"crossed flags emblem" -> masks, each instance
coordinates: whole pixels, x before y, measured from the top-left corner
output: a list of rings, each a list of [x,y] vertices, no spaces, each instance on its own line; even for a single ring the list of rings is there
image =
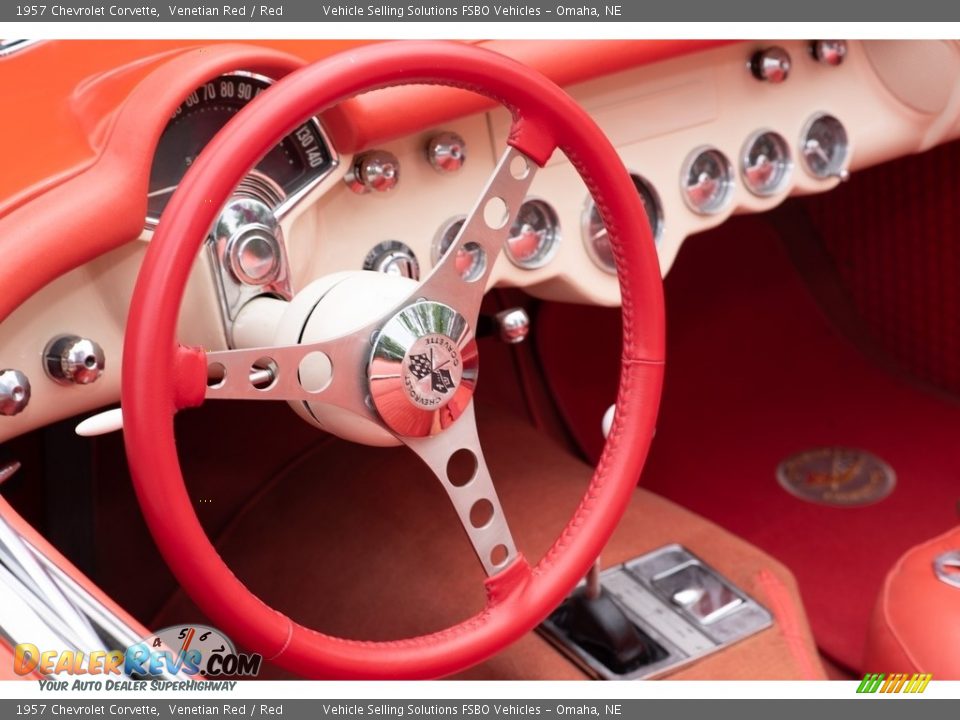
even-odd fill
[[[454,382],[450,373],[447,369],[443,368],[436,370],[432,369],[432,362],[430,357],[426,354],[416,354],[410,356],[410,362],[408,367],[411,372],[419,381],[431,375],[431,387],[434,392],[446,393],[454,387]]]

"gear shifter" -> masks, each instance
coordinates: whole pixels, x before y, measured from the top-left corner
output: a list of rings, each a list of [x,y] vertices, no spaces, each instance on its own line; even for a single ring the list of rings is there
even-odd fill
[[[570,639],[616,674],[621,675],[628,673],[642,666],[654,663],[667,656],[668,652],[632,622],[621,608],[603,588],[600,578],[601,562],[599,556],[586,576],[586,584],[576,589],[550,617],[551,622],[566,632]],[[612,423],[615,406],[611,405],[603,417],[601,429],[605,438],[608,434]]]
[[[667,656],[667,651],[633,623],[600,584],[598,560],[588,573],[586,585],[576,589],[549,618],[552,622],[567,633],[570,639],[617,675],[624,675],[642,666],[654,663]]]

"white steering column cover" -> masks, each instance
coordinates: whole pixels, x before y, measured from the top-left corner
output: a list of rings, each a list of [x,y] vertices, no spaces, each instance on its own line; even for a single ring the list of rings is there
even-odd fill
[[[261,344],[279,346],[326,341],[345,334],[380,317],[384,309],[400,304],[418,284],[412,279],[369,271],[347,271],[326,276],[315,281],[300,291],[286,307],[272,339]],[[371,421],[334,406],[318,402],[293,401],[289,403],[297,414],[311,424],[347,440],[373,446],[395,446],[401,444],[392,434]],[[330,368],[323,363],[315,363],[301,369],[301,381],[307,387],[323,387],[329,378]],[[343,372],[366,373],[366,367],[332,368],[332,373]]]

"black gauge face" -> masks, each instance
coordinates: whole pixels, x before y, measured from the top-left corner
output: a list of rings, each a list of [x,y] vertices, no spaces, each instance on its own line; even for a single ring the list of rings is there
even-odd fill
[[[158,219],[177,186],[198,155],[219,130],[245,105],[269,86],[269,80],[257,77],[237,74],[222,76],[193,91],[173,114],[159,141],[152,166],[148,194],[148,219]],[[263,188],[275,205],[299,192],[324,173],[332,164],[331,154],[316,122],[312,119],[293,131],[257,163],[254,174],[259,187]]]

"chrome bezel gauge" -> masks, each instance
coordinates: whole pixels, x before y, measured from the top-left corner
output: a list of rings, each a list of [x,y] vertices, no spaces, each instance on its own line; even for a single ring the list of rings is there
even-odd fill
[[[552,260],[560,246],[561,238],[558,215],[552,206],[544,200],[534,197],[526,199],[517,215],[517,219],[510,231],[508,240],[504,244],[504,252],[513,264],[523,269],[531,270],[543,267]],[[516,237],[522,230],[522,218],[531,211],[536,212],[542,222],[542,226],[535,229],[539,239],[537,247],[533,254],[527,258],[519,258],[513,252],[510,243],[510,238]]]
[[[695,149],[689,154],[682,167],[680,178],[680,186],[683,199],[686,204],[692,211],[702,215],[715,215],[726,209],[730,202],[735,184],[735,177],[733,167],[729,159],[722,151],[712,146],[702,146]],[[707,197],[699,198],[692,196],[691,191],[703,182],[704,171],[698,176],[699,182],[695,185],[690,183],[691,174],[696,168],[698,164],[704,162],[704,158],[711,158],[714,166],[719,170],[719,174],[713,178],[719,187]]]
[[[850,141],[846,128],[839,119],[829,113],[821,112],[812,116],[805,124],[800,137],[800,152],[805,169],[811,176],[821,179],[838,178],[842,180],[847,178],[850,155]],[[815,129],[824,125],[831,125],[830,132],[834,133],[836,141],[825,148],[819,141],[811,137]]]
[[[783,136],[771,130],[763,129],[755,132],[748,137],[741,153],[741,174],[744,185],[753,194],[760,197],[767,197],[778,194],[785,189],[792,174],[793,162],[789,144]],[[757,154],[757,150],[765,144],[773,150],[770,157],[767,153]],[[760,157],[766,161],[763,168],[760,167]]]
[[[616,267],[608,243],[604,240],[597,241],[599,237],[607,233],[601,216],[592,198],[588,195],[581,217],[581,226],[583,242],[588,255],[597,267],[610,274],[616,275]],[[661,200],[653,185],[640,174],[631,172],[630,176],[639,195],[646,211],[655,243],[659,243],[663,235],[664,227],[664,215]],[[598,247],[598,242],[605,243]]]

